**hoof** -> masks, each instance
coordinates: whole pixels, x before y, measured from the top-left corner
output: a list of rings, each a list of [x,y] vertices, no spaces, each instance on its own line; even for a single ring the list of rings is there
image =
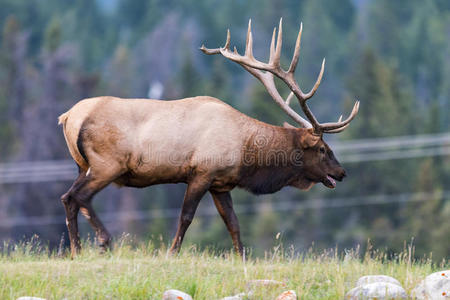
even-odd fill
[[[109,239],[105,241],[100,243],[99,246],[99,252],[100,254],[104,254],[109,251],[111,250],[110,242]]]
[[[101,246],[99,248],[99,254],[104,255],[102,254],[106,254],[109,250],[109,247]]]
[[[168,251],[168,255],[173,256],[175,256],[179,254],[180,250],[179,248],[170,248]]]

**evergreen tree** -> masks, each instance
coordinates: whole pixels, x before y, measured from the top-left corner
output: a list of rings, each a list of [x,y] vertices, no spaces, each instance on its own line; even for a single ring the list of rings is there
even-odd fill
[[[417,256],[427,255],[429,252],[433,252],[434,257],[439,259],[446,256],[450,247],[450,241],[444,236],[450,232],[445,224],[449,216],[449,201],[442,194],[442,186],[439,185],[439,178],[436,177],[435,169],[438,167],[433,159],[426,159],[420,166],[415,183],[416,191],[424,194],[416,199],[405,207],[402,212],[403,222],[400,232],[404,235],[409,235],[413,237]]]
[[[437,20],[441,17],[433,0],[421,1],[421,10],[414,10],[414,16],[411,21],[411,25],[409,26],[407,35],[409,43],[405,45],[405,55],[401,56],[401,66],[403,71],[410,76],[414,85],[418,104],[427,107],[431,100],[439,96],[439,88],[442,82],[443,65],[443,57],[444,51],[435,51],[438,49],[445,49],[445,36],[446,28],[442,22]]]
[[[389,67],[380,60],[370,48],[366,48],[354,64],[352,73],[347,82],[349,92],[352,97],[348,99],[347,104],[353,104],[354,99],[360,99],[362,103],[357,118],[353,121],[351,126],[345,131],[344,135],[354,138],[366,138],[395,136],[412,134],[416,130],[414,122],[410,122],[416,118],[413,112],[414,103],[407,82],[398,75],[395,70]]]
[[[198,96],[204,93],[199,92],[203,90],[201,78],[192,60],[191,56],[188,53],[185,57],[181,67],[180,72],[176,81],[179,87],[180,91],[180,96],[185,97],[191,97]]]
[[[407,86],[395,70],[382,62],[373,52],[370,48],[366,48],[354,62],[353,71],[347,81],[350,94],[347,104],[352,104],[355,98],[361,100],[360,110],[357,117],[352,122],[351,126],[341,135],[345,137],[354,139],[363,138],[375,138],[413,134],[415,130],[415,123],[410,121],[415,119],[411,94]],[[395,161],[379,161],[346,165],[348,174],[358,174],[358,179],[347,183],[345,190],[340,191],[353,196],[360,195],[403,193],[411,189],[415,180],[409,175],[415,172],[415,162],[410,160],[399,160]],[[352,208],[350,216],[340,221],[355,219],[359,225],[349,230],[355,233],[363,229],[365,237],[373,239],[378,246],[401,249],[401,242],[410,239],[410,235],[395,238],[395,235],[382,234],[396,227],[399,221],[397,214],[399,208],[398,204],[387,204],[380,206],[374,206],[369,209],[365,206]],[[349,245],[350,241],[343,240],[344,245]]]
[[[211,74],[208,78],[205,89],[206,91],[206,95],[212,96],[220,99],[230,104],[234,97],[230,91],[229,88],[231,84],[230,79],[231,75],[226,68],[224,60],[219,58],[215,58],[212,64],[212,69]]]
[[[307,92],[312,86],[320,69],[320,64],[323,58],[326,58],[326,64],[324,76],[322,83],[313,101],[310,101],[309,105],[319,119],[329,120],[331,118],[336,118],[336,112],[341,105],[340,101],[343,97],[342,84],[339,80],[348,72],[348,67],[342,60],[343,54],[346,50],[346,41],[348,37],[347,26],[342,20],[343,16],[338,15],[330,9],[330,1],[322,0],[318,1],[312,0],[306,0],[302,7],[302,14],[303,26],[301,55],[299,65],[296,72],[302,89]],[[352,10],[348,10],[344,15],[350,20],[352,20]],[[349,6],[348,1],[338,1],[345,7]]]
[[[4,69],[4,96],[7,104],[9,115],[8,115],[15,124],[14,124],[17,128],[22,120],[26,95],[26,80],[25,76],[27,48],[28,44],[28,37],[27,33],[23,32],[19,22],[15,16],[10,16],[6,22],[3,31],[3,42],[1,52],[1,63]]]
[[[114,54],[111,62],[109,66],[105,75],[105,81],[107,85],[107,89],[110,95],[127,98],[132,97],[137,97],[134,87],[133,82],[132,62],[129,56],[129,51],[124,45],[119,45],[116,50]]]

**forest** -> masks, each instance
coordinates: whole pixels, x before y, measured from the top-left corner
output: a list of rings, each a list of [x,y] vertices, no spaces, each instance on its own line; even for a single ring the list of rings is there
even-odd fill
[[[385,0],[231,0],[227,1],[209,0],[94,0],[60,1],[0,0],[0,239],[16,241],[37,236],[50,245],[68,244],[64,213],[60,198],[69,188],[76,176],[76,165],[71,161],[57,117],[83,98],[105,95],[129,98],[175,99],[201,95],[217,97],[248,115],[264,122],[280,126],[290,119],[273,101],[260,82],[240,67],[222,57],[204,55],[198,48],[203,44],[211,49],[224,44],[228,27],[232,34],[231,44],[243,53],[248,20],[252,18],[255,58],[268,60],[271,32],[282,16],[284,32],[282,64],[286,67],[291,58],[299,25],[303,24],[302,48],[296,79],[306,91],[313,85],[325,56],[326,62],[324,78],[318,92],[308,103],[320,121],[330,121],[350,111],[355,100],[361,101],[360,112],[349,128],[341,134],[325,136],[348,173],[348,177],[332,191],[319,184],[307,192],[288,188],[272,195],[256,196],[237,188],[232,193],[244,243],[257,256],[281,243],[298,251],[333,248],[343,251],[357,247],[374,247],[392,253],[402,251],[408,245],[414,245],[416,257],[431,256],[436,260],[449,259],[450,252],[450,2],[446,0],[397,1]],[[126,234],[167,246],[174,233],[185,186],[172,184],[141,189],[109,187],[95,197],[94,204],[106,226],[116,238]],[[209,195],[202,200],[195,219],[187,234],[185,248],[189,244],[218,249],[231,249],[231,241]],[[39,168],[44,165],[49,170],[65,167],[72,171],[66,176],[49,175]],[[94,235],[85,221],[80,227],[85,239]],[[37,172],[35,177],[12,176],[13,171],[22,174]],[[279,89],[287,97],[288,88],[279,83]],[[300,113],[298,102],[292,107]]]

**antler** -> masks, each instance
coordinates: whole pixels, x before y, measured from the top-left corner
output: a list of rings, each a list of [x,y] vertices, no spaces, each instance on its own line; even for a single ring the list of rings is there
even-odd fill
[[[230,30],[227,31],[227,39],[224,47],[212,49],[208,49],[204,45],[199,49],[208,55],[219,54],[239,64],[250,73],[260,80],[276,103],[295,121],[303,127],[308,128],[313,128],[316,134],[341,132],[345,129],[357,114],[359,107],[359,101],[356,102],[349,117],[342,122],[342,115],[337,122],[320,124],[315,117],[307,105],[306,101],[314,95],[320,84],[324,71],[325,59],[323,60],[320,72],[314,85],[308,93],[303,93],[295,80],[294,75],[299,60],[302,29],[301,23],[297,38],[293,57],[288,71],[283,70],[280,64],[282,41],[282,19],[280,19],[276,47],[275,46],[276,28],[274,28],[270,49],[270,57],[268,63],[264,63],[255,59],[253,55],[253,41],[251,29],[251,19],[249,22],[246,43],[245,55],[240,55],[234,47],[233,53],[230,49]],[[276,88],[273,75],[281,79],[290,89],[291,93],[286,100],[283,99]],[[303,111],[309,122],[293,110],[289,105],[291,99],[295,95]]]

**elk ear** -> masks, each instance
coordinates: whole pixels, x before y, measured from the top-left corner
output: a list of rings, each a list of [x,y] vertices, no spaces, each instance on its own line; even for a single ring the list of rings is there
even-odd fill
[[[284,122],[283,125],[284,128],[292,129],[296,129],[298,128],[286,122]]]
[[[304,148],[309,148],[313,147],[320,141],[321,137],[320,135],[310,134],[312,133],[307,132],[307,133],[301,136],[301,144],[303,147]]]

